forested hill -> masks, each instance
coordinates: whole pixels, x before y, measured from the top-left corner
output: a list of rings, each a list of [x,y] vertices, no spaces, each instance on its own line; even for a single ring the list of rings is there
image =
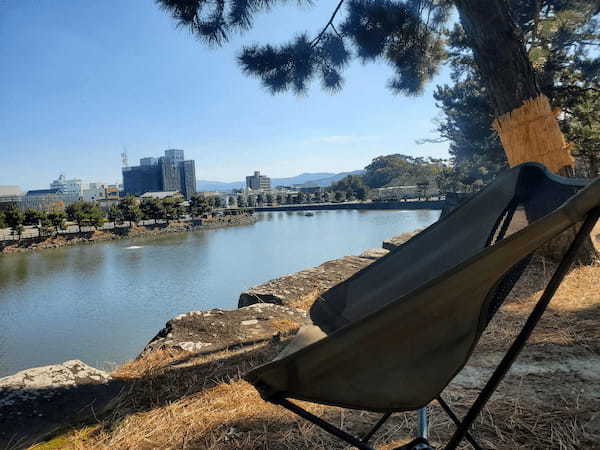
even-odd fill
[[[315,187],[315,186],[326,187],[350,174],[359,174],[363,172],[361,169],[356,171],[336,173],[323,172],[321,173],[303,173],[294,177],[280,178],[272,178],[271,183],[272,187],[281,186],[290,186]],[[198,180],[197,185],[198,191],[220,191],[227,192],[233,189],[239,189],[245,187],[245,181],[226,182],[203,180]]]

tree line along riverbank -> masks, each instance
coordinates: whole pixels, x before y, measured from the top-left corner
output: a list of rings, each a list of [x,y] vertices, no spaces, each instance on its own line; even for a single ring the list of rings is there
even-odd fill
[[[0,239],[0,254],[7,255],[29,251],[63,247],[81,244],[91,244],[95,242],[122,239],[127,239],[145,236],[154,236],[166,233],[174,233],[198,230],[220,228],[235,226],[251,225],[256,223],[256,217],[249,213],[240,213],[242,214],[216,216],[205,218],[182,218],[175,221],[159,220],[144,220],[127,224],[104,223],[101,228],[96,228],[71,226],[64,230],[60,230],[48,235],[36,235],[29,237],[22,237],[18,239]]]

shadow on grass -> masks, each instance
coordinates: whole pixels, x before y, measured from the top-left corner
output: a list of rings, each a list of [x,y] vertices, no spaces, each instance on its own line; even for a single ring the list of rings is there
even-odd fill
[[[57,427],[70,425],[72,429],[80,429],[87,424],[101,422],[101,430],[108,431],[117,429],[129,415],[151,411],[203,392],[221,383],[235,380],[252,368],[273,358],[285,343],[273,342],[244,351],[207,357],[196,354],[174,354],[164,359],[156,359],[147,363],[135,362],[119,371],[109,386],[122,392],[117,407],[100,415],[93,402],[84,406],[88,412],[86,421],[80,422],[83,413],[68,415],[73,405],[53,401],[48,402],[55,411],[49,421]],[[232,418],[188,438],[187,445],[193,448],[268,448],[273,449],[297,447],[343,448],[342,444],[300,419],[288,414],[271,414],[264,411],[249,419]],[[569,310],[555,308],[552,303],[522,356],[542,364],[557,361],[574,354],[583,359],[588,355],[600,355],[600,342],[597,324],[600,320],[600,304]],[[560,409],[554,410],[554,401],[580,384],[577,373],[561,375],[560,379],[554,378],[551,371],[546,375],[529,375],[518,383],[510,377],[503,384],[490,405],[488,416],[495,414],[494,405],[510,402],[512,396],[535,391],[538,398],[537,409],[547,404],[547,409],[539,413],[553,412],[549,429],[542,428],[542,432],[552,434],[552,427],[558,427],[569,418],[560,416]],[[526,443],[528,439],[540,443],[534,427],[515,425],[513,414],[520,414],[516,405],[512,411],[491,427],[479,422],[489,443],[505,435],[514,436],[513,442]],[[25,429],[10,424],[14,417],[9,408],[3,410],[1,401],[8,392],[1,391],[0,398],[0,445],[21,447],[32,442],[29,435],[36,427]],[[493,334],[500,334],[510,330],[512,335],[524,324],[534,302],[528,301],[522,308],[501,308],[490,329]],[[346,422],[346,429],[356,434],[363,434],[377,418],[376,414],[348,413],[353,419]],[[491,340],[474,353],[495,354],[505,351],[511,337],[483,336]],[[392,432],[399,429],[406,419],[398,418],[381,431],[389,440],[399,435]],[[337,409],[323,409],[322,414],[334,423],[339,424],[341,412]],[[82,398],[90,385],[79,385],[63,392]],[[30,439],[19,441],[7,441],[7,431],[13,435],[20,433]],[[539,290],[539,284],[532,278],[533,282],[521,288],[530,293]],[[591,412],[584,410],[577,419],[584,423],[591,420]],[[457,397],[458,411],[463,414],[466,406]],[[597,406],[598,399],[577,399]],[[451,430],[447,422],[440,418],[435,420]],[[44,397],[45,392],[36,392],[38,396]],[[412,431],[405,427],[405,435]],[[527,382],[535,384],[528,389]],[[571,375],[574,379],[569,387]],[[533,419],[535,415],[527,410]]]

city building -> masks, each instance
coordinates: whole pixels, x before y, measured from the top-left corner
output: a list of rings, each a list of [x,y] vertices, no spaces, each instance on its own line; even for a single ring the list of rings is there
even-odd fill
[[[13,205],[20,206],[23,195],[19,186],[0,186],[0,210],[9,208]]]
[[[89,202],[99,201],[106,199],[106,184],[102,183],[90,183],[86,185],[83,185],[82,192],[82,200]]]
[[[271,189],[271,182],[270,178],[264,175],[260,175],[260,171],[255,171],[253,175],[246,177],[246,188],[255,191],[266,191]]]
[[[51,189],[46,189],[30,190],[22,197],[20,207],[22,209],[33,209],[42,210],[47,212],[64,210],[63,209],[74,196],[71,194],[64,194],[57,188],[53,188]]]
[[[122,190],[119,185],[108,185],[106,188],[105,197],[106,195],[106,200],[119,200],[120,196],[120,191]]]
[[[56,189],[59,193],[64,195],[68,197],[73,197],[78,199],[82,196],[82,192],[83,188],[81,179],[66,179],[65,175],[61,174],[59,177],[50,184],[50,189]]]
[[[123,190],[126,194],[137,195],[141,195],[147,192],[169,192],[176,191],[181,192],[184,197],[188,200],[196,190],[195,163],[193,160],[184,160],[184,150],[174,149],[167,149],[164,156],[157,158],[151,157],[141,158],[139,166],[127,167],[123,167]]]
[[[143,194],[140,196],[142,199],[149,198],[163,199],[168,197],[181,198],[182,196],[180,192],[178,191],[166,191],[162,192],[147,192]]]

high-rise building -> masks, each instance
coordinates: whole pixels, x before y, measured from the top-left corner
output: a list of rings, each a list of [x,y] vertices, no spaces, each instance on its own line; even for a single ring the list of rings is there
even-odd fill
[[[125,167],[122,169],[123,179],[123,189],[125,193],[135,195],[140,195],[146,192],[162,191],[162,177],[160,168],[158,162],[154,165],[145,165]]]
[[[270,190],[271,186],[271,181],[269,177],[262,175],[261,176],[259,171],[255,171],[253,176],[246,176],[246,188],[253,190],[257,190],[263,191]]]
[[[185,198],[188,199],[196,192],[196,185],[195,164],[193,160],[189,160],[185,161],[182,161],[179,167],[180,173],[181,187],[181,191]]]
[[[159,158],[159,166],[161,171],[162,181],[162,191],[177,191],[181,192],[181,178],[180,174],[179,165],[176,160],[166,157]]]
[[[147,192],[178,191],[182,193],[186,199],[190,198],[192,194],[196,192],[195,163],[193,160],[184,160],[184,150],[174,149],[165,150],[165,155],[158,158],[148,157],[140,159],[140,166],[123,167],[123,191],[128,194],[137,195],[141,195]]]
[[[179,149],[167,149],[169,150],[165,150],[164,155],[165,153],[165,158],[175,162],[176,163],[180,163],[184,161],[184,151]]]
[[[157,165],[158,163],[158,159],[154,157],[146,157],[140,159],[140,165],[143,166],[150,166]]]

